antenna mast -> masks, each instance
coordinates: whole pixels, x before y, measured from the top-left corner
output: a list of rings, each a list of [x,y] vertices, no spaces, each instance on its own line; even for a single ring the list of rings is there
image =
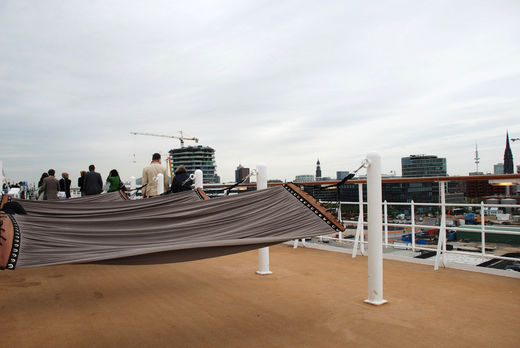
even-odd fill
[[[480,158],[478,152],[478,147],[476,143],[475,152],[475,158],[476,170],[477,174],[479,170],[478,166],[479,168],[479,164]]]

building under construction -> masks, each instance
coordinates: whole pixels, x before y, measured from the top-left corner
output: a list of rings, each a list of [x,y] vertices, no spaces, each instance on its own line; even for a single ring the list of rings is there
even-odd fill
[[[216,173],[215,155],[215,151],[212,147],[198,145],[196,146],[191,146],[174,149],[169,151],[171,171],[173,173],[178,166],[181,165],[185,166],[188,174],[194,173],[195,170],[200,169],[203,171],[203,183],[219,183],[219,178]]]

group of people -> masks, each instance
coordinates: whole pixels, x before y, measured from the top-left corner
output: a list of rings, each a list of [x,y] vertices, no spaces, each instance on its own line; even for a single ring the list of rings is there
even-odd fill
[[[158,195],[158,187],[162,184],[164,189],[163,192],[170,192],[174,193],[191,190],[191,186],[193,181],[188,174],[186,169],[183,165],[179,165],[175,170],[173,179],[170,186],[170,179],[166,168],[161,165],[161,155],[155,152],[152,156],[152,162],[143,169],[142,182],[143,187],[142,192],[144,198],[154,197]],[[159,183],[157,178],[159,173],[163,175],[163,182]]]
[[[190,190],[193,181],[188,174],[185,167],[181,165],[176,168],[173,179],[170,186],[170,179],[166,168],[161,165],[161,155],[155,152],[152,157],[152,162],[143,169],[142,184],[142,193],[144,198],[154,197],[159,194],[158,188],[161,183],[164,187],[164,192],[180,192]],[[124,185],[116,169],[112,169],[107,177],[105,187],[100,173],[96,172],[95,167],[92,163],[87,171],[81,171],[77,182],[82,196],[87,195],[94,195],[102,193],[104,189],[108,192],[112,192],[124,189]],[[50,169],[43,173],[38,184],[37,199],[44,200],[56,200],[60,198],[71,198],[71,181],[68,173],[64,172],[60,175],[63,177],[59,180],[55,177],[56,173],[54,169]],[[163,183],[158,182],[158,174],[163,174]]]
[[[56,173],[54,169],[49,169],[48,171],[43,173],[38,184],[37,199],[42,200],[56,200],[60,198],[71,198],[71,181],[68,173],[64,172],[60,175],[63,177],[59,180],[55,177]],[[81,171],[78,180],[78,186],[82,196],[87,195],[95,195],[103,192],[103,181],[100,173],[96,172],[94,164],[89,166],[89,171]],[[123,184],[116,169],[113,169],[110,173],[107,179],[108,184],[107,192],[112,192],[121,189]]]
[[[54,200],[58,199],[59,192],[64,192],[62,193],[66,196],[62,198],[70,198],[70,183],[69,174],[65,172],[62,175],[62,179],[58,180],[55,176],[55,169],[49,169],[48,171],[43,173],[38,184],[37,199],[42,200]]]

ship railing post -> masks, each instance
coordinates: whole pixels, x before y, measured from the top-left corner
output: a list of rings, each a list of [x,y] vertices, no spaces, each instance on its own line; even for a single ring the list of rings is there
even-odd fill
[[[258,249],[258,260],[259,264],[258,268],[259,268],[256,272],[257,274],[264,275],[272,274],[269,268],[269,247],[266,247]],[[267,169],[265,164],[259,163],[256,168],[257,184],[257,190],[267,189]]]
[[[341,200],[338,194],[338,221],[342,224],[343,224],[341,210],[342,212],[342,205]],[[340,241],[343,240],[343,232],[340,230],[338,233],[338,237]]]
[[[484,203],[485,202],[481,201],[481,246],[482,250],[481,251],[482,255],[485,255],[485,218]]]
[[[445,259],[446,251],[446,213],[445,190],[445,182],[441,181],[439,184],[439,189],[441,196],[441,220],[439,232],[438,241],[436,252],[435,262],[434,266],[434,270],[438,270],[441,259],[442,257],[442,263],[443,267],[446,267],[446,257]]]
[[[411,202],[411,234],[412,248],[412,252],[415,252],[416,243],[415,228],[415,204],[413,200]]]
[[[164,193],[164,176],[162,173],[158,173],[156,177],[157,191],[157,195],[160,195]]]
[[[388,244],[388,205],[386,199],[384,202],[384,231],[385,245],[385,249]]]
[[[359,213],[357,225],[356,232],[354,240],[354,246],[352,256],[354,259],[357,255],[357,251],[359,247],[362,255],[365,255],[364,242],[364,213],[363,190],[363,184],[358,184],[358,195],[359,203],[358,207]]]
[[[366,156],[369,162],[367,169],[367,177],[368,229],[368,299],[364,302],[374,305],[381,305],[387,302],[383,297],[383,253],[382,242],[383,238],[382,227],[382,191],[381,168],[381,158],[379,154],[375,153],[370,153]]]

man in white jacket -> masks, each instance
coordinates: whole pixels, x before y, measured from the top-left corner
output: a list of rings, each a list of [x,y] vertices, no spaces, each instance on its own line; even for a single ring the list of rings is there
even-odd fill
[[[142,182],[143,185],[147,185],[142,189],[143,197],[152,197],[158,195],[158,184],[164,184],[164,193],[169,189],[170,180],[168,174],[167,169],[161,165],[161,155],[158,153],[154,153],[152,157],[152,162],[148,166],[143,169]],[[157,174],[163,173],[164,183],[157,183]]]

